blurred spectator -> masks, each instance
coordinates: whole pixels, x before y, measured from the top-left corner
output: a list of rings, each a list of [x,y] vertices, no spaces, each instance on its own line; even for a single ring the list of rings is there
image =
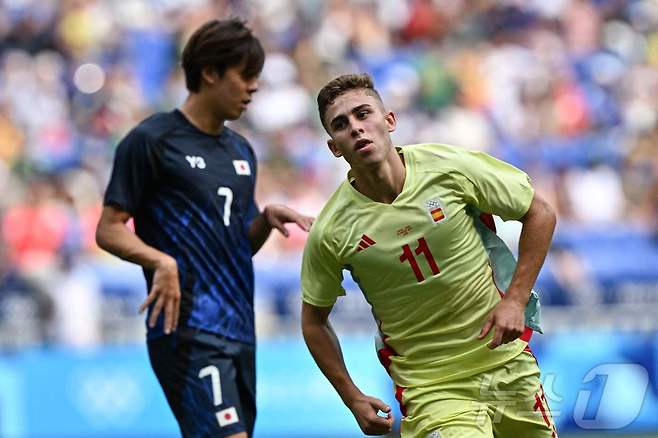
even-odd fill
[[[147,114],[179,105],[186,94],[176,52],[191,30],[212,16],[240,15],[249,20],[266,45],[267,57],[261,87],[245,119],[235,124],[251,141],[261,162],[257,194],[260,203],[281,201],[314,214],[345,175],[345,167],[325,152],[327,138],[317,121],[314,97],[322,83],[343,72],[368,71],[402,122],[393,136],[398,143],[433,139],[491,153],[524,168],[560,214],[556,248],[540,281],[550,304],[596,304],[628,282],[644,281],[658,300],[658,272],[652,264],[658,254],[658,6],[655,0],[466,1],[462,0],[250,0],[136,0],[124,3],[105,0],[25,0],[0,2],[0,191],[4,283],[14,284],[12,278],[37,278],[48,286],[42,290],[20,283],[21,296],[32,296],[35,338],[48,339],[42,328],[49,321],[57,342],[85,346],[114,336],[120,326],[131,328],[116,338],[129,339],[138,320],[129,304],[141,297],[126,298],[143,286],[120,282],[116,263],[95,249],[92,236],[116,141]],[[305,237],[293,235],[293,239],[272,239],[255,261],[266,272],[258,287],[263,297],[276,297],[261,308],[290,318],[297,285],[295,273]],[[627,265],[600,254],[604,241],[614,245],[628,244],[626,258],[643,258]],[[500,228],[511,245],[516,244],[514,227]],[[267,323],[271,331],[287,324]],[[114,311],[100,313],[100,306]]]

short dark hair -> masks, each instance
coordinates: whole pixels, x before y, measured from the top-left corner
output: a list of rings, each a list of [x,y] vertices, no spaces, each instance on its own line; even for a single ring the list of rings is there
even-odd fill
[[[204,67],[213,67],[221,77],[227,68],[238,65],[244,62],[245,66],[242,74],[246,77],[254,77],[260,74],[264,63],[265,54],[261,43],[252,33],[251,29],[247,27],[246,22],[238,18],[231,18],[224,20],[212,20],[205,23],[194,32],[183,49],[182,56],[182,66],[184,70],[187,89],[192,92],[199,92],[201,83],[201,73]]]
[[[326,127],[324,120],[327,108],[334,103],[335,99],[339,96],[350,90],[363,89],[372,96],[377,98],[381,102],[381,98],[374,86],[372,78],[367,73],[355,74],[343,75],[336,78],[327,83],[319,92],[317,98],[318,110],[322,124]]]

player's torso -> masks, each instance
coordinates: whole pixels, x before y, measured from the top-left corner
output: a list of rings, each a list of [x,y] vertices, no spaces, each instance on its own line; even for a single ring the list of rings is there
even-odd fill
[[[253,343],[253,271],[251,259],[252,253],[246,234],[247,219],[252,219],[255,207],[253,197],[256,170],[253,155],[245,141],[225,128],[219,136],[203,135],[186,125],[160,137],[153,153],[156,169],[154,186],[147,191],[140,212],[136,217],[136,228],[146,242],[173,256],[177,260],[182,294],[181,324],[200,329],[245,342]],[[158,328],[149,333],[157,336]]]
[[[156,204],[160,203],[182,215],[184,221],[195,219],[209,226],[231,228],[241,223],[251,204],[254,187],[254,176],[250,157],[233,141],[228,133],[217,137],[198,135],[180,129],[160,141],[158,153],[158,171],[157,186],[153,192],[153,198]]]
[[[455,182],[447,174],[424,172],[409,173],[404,190],[392,204],[366,202],[350,207],[358,210],[358,214],[352,214],[335,229],[343,246],[339,257],[361,287],[385,333],[399,339],[418,340],[418,336],[450,337],[450,333],[457,328],[475,327],[497,299],[485,250],[473,224],[473,218],[468,213],[468,207],[460,198]]]

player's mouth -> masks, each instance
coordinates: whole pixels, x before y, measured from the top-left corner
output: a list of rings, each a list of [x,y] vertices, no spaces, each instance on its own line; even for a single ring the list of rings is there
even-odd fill
[[[249,104],[251,101],[250,99],[246,99],[241,101],[241,105],[243,109],[246,109]]]
[[[354,146],[354,150],[357,151],[361,150],[365,148],[369,145],[372,144],[372,141],[368,139],[359,139],[355,144]]]

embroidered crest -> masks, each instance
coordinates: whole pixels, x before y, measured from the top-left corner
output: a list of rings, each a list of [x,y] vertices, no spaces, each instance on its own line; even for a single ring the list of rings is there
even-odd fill
[[[446,213],[440,199],[437,197],[429,200],[425,202],[425,207],[433,223],[439,223],[447,219]]]

